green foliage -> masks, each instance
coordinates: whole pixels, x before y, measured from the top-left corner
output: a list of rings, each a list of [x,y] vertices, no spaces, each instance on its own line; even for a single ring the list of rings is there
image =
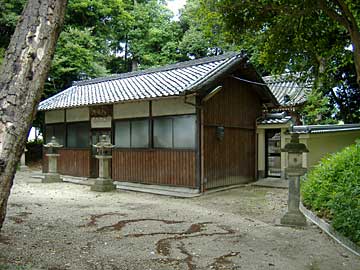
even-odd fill
[[[337,67],[329,69],[328,73],[330,82],[337,87],[331,89],[328,94],[330,100],[330,104],[336,104],[338,108],[336,115],[336,118],[346,123],[360,123],[360,88],[356,81],[355,69],[353,63],[345,61],[338,63],[332,63],[332,66],[337,65]],[[350,58],[348,52],[346,57]],[[328,88],[328,90],[331,86],[331,83]]]
[[[226,31],[224,31],[224,25],[219,14],[209,9],[202,9],[201,1],[197,0],[187,0],[185,7],[181,13],[180,20],[180,24],[183,30],[184,34],[179,46],[180,51],[182,54],[192,58],[198,58],[213,55],[217,55],[230,50],[236,50],[236,47],[226,41]]]
[[[204,57],[208,55],[209,42],[207,41],[203,32],[198,29],[194,28],[196,27],[192,27],[187,31],[186,31],[181,42],[180,41],[179,47],[180,51],[186,55],[193,56],[191,57],[199,58]]]
[[[60,35],[48,80],[45,86],[45,97],[54,93],[60,90],[70,86],[73,81],[101,76],[107,74],[107,71],[104,65],[104,56],[100,53],[102,48],[98,46],[99,42],[96,42],[98,38],[93,36],[91,29],[87,28],[83,30],[77,29],[79,28],[68,27]]]
[[[237,48],[247,50],[251,60],[264,75],[270,73],[276,75],[286,72],[296,73],[303,72],[307,76],[322,80],[324,83],[318,88],[323,98],[327,97],[332,112],[336,118],[348,123],[360,121],[360,94],[359,85],[352,84],[351,79],[356,73],[354,66],[354,53],[347,49],[353,42],[347,29],[328,15],[317,3],[326,2],[329,8],[340,14],[340,9],[334,1],[293,0],[289,1],[277,0],[246,1],[230,0],[196,0],[200,3],[192,14],[196,14],[196,20],[207,37],[213,36],[218,46],[222,47],[222,39]],[[360,1],[345,1],[359,26],[360,22],[359,12],[360,8]]]
[[[336,120],[332,118],[333,110],[330,105],[328,97],[324,97],[321,92],[317,91],[318,90],[314,90],[307,96],[307,101],[305,105],[300,112],[304,119],[304,124],[308,125],[323,124],[333,124],[337,122]]]
[[[180,26],[177,22],[172,21],[172,13],[162,4],[155,0],[150,0],[143,4],[135,4],[131,13],[133,19],[129,29],[126,35],[127,39],[128,50],[130,53],[133,60],[139,63],[141,68],[145,68],[153,66],[159,66],[178,61],[181,57],[178,51],[178,44],[181,39],[182,34]]]
[[[6,48],[8,45],[12,34],[14,30],[25,2],[25,0],[2,0],[0,6],[0,48]]]
[[[307,174],[306,181],[303,181],[301,191],[304,204],[308,207],[331,220],[333,228],[338,231],[356,243],[360,245],[360,140],[357,143],[348,147],[337,153],[323,158],[319,164]]]

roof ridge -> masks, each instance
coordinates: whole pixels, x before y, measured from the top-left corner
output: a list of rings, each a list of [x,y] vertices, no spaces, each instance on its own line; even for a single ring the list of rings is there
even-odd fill
[[[307,79],[304,80],[301,74],[301,72],[297,72],[293,73],[289,72],[291,73],[285,73],[273,75],[262,76],[263,80],[268,84],[272,83],[287,82],[293,82],[307,84],[305,83],[310,83],[315,79],[311,76],[305,78]]]
[[[184,68],[192,66],[200,65],[213,62],[227,59],[242,54],[242,52],[228,52],[221,55],[205,57],[192,60],[185,61],[167,65],[166,66],[149,68],[144,70],[140,70],[131,72],[116,74],[111,75],[92,79],[74,82],[73,86],[79,86],[98,83],[103,82],[114,80],[128,78],[148,74],[159,72],[167,71],[179,68]]]

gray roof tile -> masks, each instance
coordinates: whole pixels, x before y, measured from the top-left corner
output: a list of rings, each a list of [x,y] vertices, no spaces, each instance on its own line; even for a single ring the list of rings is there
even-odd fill
[[[191,91],[196,86],[202,83],[204,79],[221,71],[226,67],[232,64],[238,59],[242,59],[242,54],[233,52],[219,56],[199,59],[175,64],[159,68],[154,68],[142,71],[138,71],[78,82],[71,87],[41,102],[38,108],[40,110],[49,110],[92,105],[99,104],[106,104],[134,100],[157,98],[159,97],[179,95],[187,91]]]
[[[280,76],[267,76],[262,78],[267,84],[271,91],[273,93],[280,105],[285,106],[291,106],[304,103],[307,99],[307,95],[310,93],[313,86],[313,80],[309,79],[305,81],[301,81],[297,75],[284,74]]]
[[[293,126],[292,130],[293,132],[304,133],[310,133],[314,134],[321,133],[342,132],[347,131],[360,131],[360,124],[344,124],[340,125],[311,125],[297,126]]]
[[[267,114],[262,118],[257,121],[258,126],[259,125],[264,124],[285,124],[292,120],[291,116],[289,116],[284,112],[280,112],[282,113],[271,113]]]

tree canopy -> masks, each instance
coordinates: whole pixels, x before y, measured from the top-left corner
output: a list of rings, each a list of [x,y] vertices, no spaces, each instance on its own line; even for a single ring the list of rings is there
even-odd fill
[[[346,122],[360,122],[360,104],[359,79],[360,36],[359,31],[360,13],[360,1],[334,0],[293,0],[289,1],[273,0],[252,1],[248,0],[239,1],[235,0],[198,0],[198,7],[195,12],[196,18],[204,31],[210,38],[215,35],[214,40],[221,40],[220,35],[225,39],[228,44],[233,44],[239,49],[245,49],[251,57],[252,61],[263,74],[299,73],[305,76],[316,78],[316,88],[320,89],[322,93],[321,98],[317,97],[318,103],[335,109],[333,117]],[[331,103],[323,102],[324,98]],[[217,46],[222,46],[220,41]]]
[[[101,76],[111,73],[122,73],[138,68],[142,69],[210,55],[217,55],[229,50],[245,50],[258,70],[263,75],[289,73],[296,73],[306,77],[315,78],[316,90],[309,98],[308,107],[304,109],[303,114],[307,115],[308,123],[326,123],[341,120],[347,123],[360,122],[360,110],[359,69],[358,64],[360,41],[359,27],[360,17],[360,0],[348,0],[263,0],[259,1],[241,0],[188,0],[182,11],[179,20],[174,20],[171,11],[167,9],[165,0],[69,0],[64,29],[59,41],[49,77],[46,83],[44,98],[68,87],[74,81]],[[1,0],[5,3],[0,6],[0,62],[18,18],[25,0]],[[318,112],[322,117],[314,117],[312,108],[319,108]]]

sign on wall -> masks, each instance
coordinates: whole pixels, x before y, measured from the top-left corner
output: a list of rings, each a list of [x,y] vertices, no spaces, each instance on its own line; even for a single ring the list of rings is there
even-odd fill
[[[109,117],[92,117],[91,120],[91,128],[111,128],[112,117],[108,116]]]

